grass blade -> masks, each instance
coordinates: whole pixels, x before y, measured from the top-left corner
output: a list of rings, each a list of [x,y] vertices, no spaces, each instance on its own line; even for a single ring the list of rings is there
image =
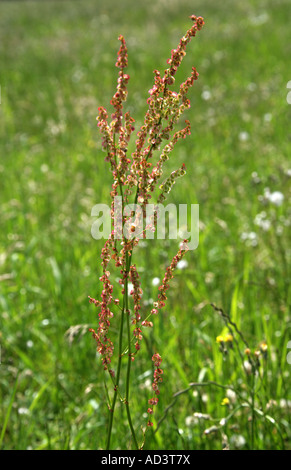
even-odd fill
[[[5,417],[1,433],[0,438],[0,449],[2,446],[2,444],[6,430],[9,419],[13,404],[17,388],[18,380],[18,375],[17,375],[14,386],[9,403],[7,411]]]

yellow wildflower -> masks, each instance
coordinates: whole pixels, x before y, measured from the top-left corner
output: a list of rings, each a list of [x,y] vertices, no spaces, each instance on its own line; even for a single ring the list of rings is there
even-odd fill
[[[228,334],[226,335],[224,340],[226,341],[224,342],[232,342],[233,340],[233,336],[230,334]]]
[[[221,403],[222,406],[226,406],[229,405],[230,401],[228,397],[227,397],[223,398],[223,399]]]
[[[216,342],[219,343],[223,343],[224,341],[223,337],[221,335],[216,337]]]

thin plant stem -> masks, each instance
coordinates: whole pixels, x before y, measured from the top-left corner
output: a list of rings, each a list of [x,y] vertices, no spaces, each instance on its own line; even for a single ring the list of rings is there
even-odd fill
[[[132,360],[131,351],[131,341],[130,322],[128,304],[128,279],[131,260],[131,256],[126,253],[126,275],[124,287],[124,291],[125,307],[127,323],[127,329],[128,351],[127,373],[126,376],[126,389],[125,402],[128,421],[130,428],[132,436],[136,449],[139,449],[134,429],[132,422],[131,417],[129,402],[130,378],[131,364]]]
[[[109,450],[110,446],[110,441],[111,437],[113,420],[115,407],[118,391],[120,375],[121,368],[122,354],[122,341],[123,331],[124,317],[124,313],[125,305],[123,305],[121,316],[120,326],[119,333],[119,351],[117,369],[116,377],[116,381],[114,389],[114,394],[113,396],[111,408],[109,408],[109,421],[107,439],[106,449]]]
[[[121,367],[122,355],[123,357],[122,348],[122,344],[124,321],[124,316],[126,313],[128,348],[127,346],[128,354],[128,358],[126,380],[126,391],[125,402],[128,420],[134,442],[136,448],[139,449],[131,418],[129,403],[130,374],[131,366],[131,346],[130,323],[129,319],[128,296],[128,279],[131,262],[131,255],[129,256],[126,252],[126,259],[123,304],[119,333],[119,352],[117,369],[116,382],[114,389],[114,394],[111,407],[109,410],[109,423],[107,439],[107,450],[109,450],[111,437],[114,413],[117,398]],[[121,181],[119,179],[119,184],[122,201],[122,212],[123,214],[124,199]]]
[[[255,429],[255,374],[253,374],[252,379],[252,389],[251,396],[252,410],[251,429],[251,449],[254,450]]]
[[[124,298],[121,316],[119,332],[119,343],[118,360],[117,367],[116,380],[114,389],[114,393],[111,407],[109,407],[109,419],[107,439],[106,449],[109,450],[112,430],[113,421],[114,413],[117,397],[120,377],[122,357],[122,344],[123,336],[124,314],[126,306],[125,304],[125,300]],[[123,212],[123,196],[122,185],[120,181],[119,182],[120,190],[122,198],[122,214]],[[114,149],[115,147],[115,134],[114,136]]]

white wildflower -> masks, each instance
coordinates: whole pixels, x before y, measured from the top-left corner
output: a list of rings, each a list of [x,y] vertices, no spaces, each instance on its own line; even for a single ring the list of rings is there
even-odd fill
[[[244,360],[243,367],[244,365],[244,370],[245,370],[247,374],[251,374],[252,372],[252,366],[250,362],[246,360],[245,362]]]
[[[257,226],[261,227],[264,231],[268,231],[270,229],[271,225],[271,224],[270,220],[266,219],[267,214],[266,213],[265,211],[262,212],[256,215],[254,222]]]
[[[257,234],[256,233],[252,231],[253,232],[245,232],[241,233],[241,240],[245,242],[247,246],[257,246],[258,242],[257,238]]]
[[[266,113],[264,116],[264,121],[266,122],[270,122],[272,119],[272,114],[270,113]]]
[[[154,286],[158,286],[160,283],[160,279],[158,277],[154,277],[152,280],[152,285]]]
[[[291,406],[291,400],[281,399],[280,398],[279,406],[282,408],[290,408]]]
[[[258,184],[261,182],[261,178],[259,177],[257,172],[252,172],[251,176],[252,180],[253,183]]]
[[[273,204],[277,206],[281,206],[283,202],[284,198],[284,196],[280,191],[276,191],[272,193],[267,193],[267,199]]]
[[[19,409],[18,407],[18,414],[23,415],[28,415],[29,413],[29,409],[24,407],[20,407]]]
[[[210,415],[208,414],[204,414],[199,412],[195,412],[194,415],[195,418],[204,420],[208,420],[210,419]]]
[[[183,269],[187,268],[188,267],[188,263],[187,261],[182,259],[183,260],[180,260],[177,264],[177,268],[182,270]]]
[[[230,437],[230,442],[234,447],[238,449],[238,448],[242,448],[246,443],[246,439],[241,435],[234,435]]]
[[[239,140],[242,142],[247,142],[245,141],[249,140],[249,133],[245,131],[241,131],[239,134]]]
[[[47,173],[49,170],[49,166],[46,164],[42,164],[40,168],[41,172],[43,173]]]
[[[206,101],[210,100],[212,96],[211,92],[208,90],[204,90],[201,95],[202,99]]]
[[[187,416],[185,419],[185,423],[187,427],[189,427],[197,423],[197,419],[193,416]]]
[[[226,397],[230,399],[229,400],[233,403],[235,402],[236,398],[236,393],[235,391],[231,389],[227,389],[226,393]]]

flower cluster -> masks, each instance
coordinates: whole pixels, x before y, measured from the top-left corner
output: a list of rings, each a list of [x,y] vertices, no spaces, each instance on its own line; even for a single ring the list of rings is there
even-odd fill
[[[180,87],[179,93],[171,90],[168,88],[176,82],[174,77],[186,53],[186,47],[191,40],[202,27],[204,23],[203,18],[192,16],[191,18],[194,23],[181,40],[177,48],[172,50],[171,58],[167,61],[170,67],[165,70],[163,78],[158,70],[154,70],[155,77],[153,87],[149,90],[148,109],[145,115],[144,123],[141,127],[137,135],[136,148],[132,155],[133,162],[127,180],[127,184],[132,187],[138,185],[139,195],[145,205],[151,197],[150,192],[153,192],[155,185],[162,174],[162,166],[176,142],[181,138],[185,138],[190,132],[190,123],[186,120],[186,128],[178,133],[176,133],[170,143],[165,147],[157,163],[153,168],[150,160],[153,155],[154,150],[159,149],[162,142],[170,139],[170,135],[175,125],[185,110],[190,107],[190,102],[187,96],[189,89],[198,78],[198,72],[193,67],[191,75]]]
[[[106,270],[107,262],[108,264],[107,246],[108,242],[107,241],[102,251],[103,275],[99,279],[103,284],[103,289],[101,295],[101,302],[89,297],[89,302],[92,303],[101,308],[99,315],[99,323],[97,332],[91,328],[89,329],[97,343],[97,351],[102,357],[102,363],[104,367],[104,370],[108,370],[108,367],[111,362],[111,358],[113,354],[114,347],[112,342],[108,336],[108,332],[110,325],[110,321],[114,315],[110,308],[110,305],[113,300],[112,294],[113,290],[113,287],[109,280],[110,272]],[[114,371],[110,369],[109,371],[112,376],[114,376]]]
[[[174,277],[173,273],[178,264],[181,260],[188,250],[187,244],[188,240],[185,239],[182,244],[177,254],[173,258],[171,264],[167,268],[162,283],[159,287],[158,302],[154,302],[154,307],[151,311],[152,316],[158,314],[158,310],[165,306],[165,301],[167,300],[166,291],[170,288],[169,281]]]
[[[220,351],[225,354],[229,353],[228,352],[228,346],[231,350],[233,347],[233,339],[234,339],[232,334],[229,333],[224,336],[220,335],[216,337],[216,341],[219,345]]]
[[[167,179],[161,186],[160,184],[160,189],[162,189],[162,193],[159,195],[158,199],[158,203],[162,202],[166,199],[166,195],[171,191],[172,187],[175,183],[175,180],[179,177],[183,176],[186,172],[185,168],[185,164],[183,164],[181,168],[172,172],[171,174]]]
[[[118,58],[116,63],[116,67],[119,68],[119,75],[117,83],[117,90],[111,101],[112,106],[114,107],[115,111],[112,115],[112,128],[115,133],[119,133],[122,128],[122,118],[123,116],[122,111],[123,107],[122,102],[126,101],[127,95],[127,90],[126,86],[130,78],[128,74],[124,74],[124,68],[126,68],[128,64],[127,47],[123,36],[118,36],[121,43],[120,49],[118,53]]]
[[[161,365],[162,360],[161,356],[157,353],[156,353],[152,356],[152,360],[156,368],[154,372],[154,379],[152,384],[152,388],[154,391],[156,396],[160,394],[159,386],[159,383],[163,381],[162,374],[163,376],[163,369],[160,368],[160,363]],[[154,397],[148,400],[150,401],[148,402],[150,406],[147,411],[149,415],[153,414],[153,406],[157,405],[158,401],[158,397]],[[149,420],[147,424],[148,426],[152,426],[154,424]]]
[[[129,156],[128,149],[134,128],[134,121],[129,112],[123,112],[123,107],[127,97],[127,87],[130,77],[125,71],[128,64],[127,46],[123,36],[119,36],[120,46],[116,63],[118,74],[116,91],[110,101],[113,111],[109,123],[107,110],[101,105],[98,109],[97,123],[102,137],[102,147],[106,153],[105,161],[109,163],[113,180],[110,194],[111,206],[112,231],[101,252],[102,275],[100,279],[103,285],[100,301],[89,296],[89,302],[94,304],[99,310],[98,330],[90,329],[97,344],[97,350],[101,357],[103,366],[111,375],[114,382],[114,396],[110,410],[113,416],[117,393],[121,394],[118,386],[122,368],[121,363],[125,355],[128,360],[126,383],[126,395],[124,400],[131,429],[134,436],[130,418],[129,403],[129,390],[130,364],[141,347],[140,343],[143,337],[142,327],[152,327],[153,323],[148,317],[156,314],[165,304],[169,287],[174,271],[188,249],[186,239],[181,245],[180,249],[167,268],[162,283],[159,288],[158,299],[148,315],[143,317],[141,307],[142,290],[136,265],[132,264],[132,254],[140,239],[148,228],[155,232],[158,215],[158,209],[154,213],[153,219],[140,235],[136,229],[137,224],[132,215],[126,212],[125,208],[130,203],[138,203],[142,206],[141,218],[146,217],[146,206],[158,186],[161,191],[157,198],[156,207],[164,201],[178,178],[185,174],[185,164],[174,172],[160,185],[164,165],[177,142],[190,134],[190,122],[186,121],[185,128],[174,133],[174,127],[186,109],[190,107],[190,101],[187,96],[190,88],[198,78],[198,73],[193,66],[190,76],[180,85],[177,92],[169,89],[175,82],[176,73],[186,53],[186,47],[204,24],[203,18],[191,15],[192,24],[167,61],[168,67],[163,74],[154,69],[154,83],[149,93],[144,121],[137,133],[134,150]],[[116,374],[111,367],[114,345],[108,335],[115,312],[115,304],[121,311],[120,330]],[[162,380],[163,371],[160,367],[161,357],[156,353],[152,358],[155,366],[153,388],[156,396],[149,400],[149,415],[153,411],[152,407],[158,403],[159,384]],[[124,301],[113,297],[113,285],[110,280],[109,262],[114,263],[120,274],[121,295]],[[127,324],[128,344],[124,350],[123,320]],[[116,236],[115,217],[123,222],[120,231],[121,236]],[[132,237],[125,235],[123,229],[129,225]],[[108,443],[110,440],[112,417],[110,419]],[[135,346],[135,354],[130,350],[133,341]],[[155,161],[153,157],[156,151],[159,155]],[[115,205],[117,195],[121,201]],[[133,286],[129,291],[129,280]]]
[[[255,373],[261,365],[260,360],[261,358],[266,359],[268,354],[268,346],[265,340],[261,341],[258,347],[253,351],[251,351],[251,349],[247,347],[244,352],[244,353],[247,357],[248,361],[245,361],[245,367],[246,371],[250,370],[248,371]]]
[[[140,323],[141,319],[140,311],[141,307],[140,301],[142,296],[142,290],[140,286],[139,276],[136,269],[136,265],[132,265],[130,268],[130,278],[133,287],[129,294],[132,295],[134,302],[134,317],[132,320],[132,324],[136,325],[135,329],[133,330],[133,334],[136,339],[135,346],[137,352],[140,348],[140,342],[142,339],[142,331],[138,324]],[[149,321],[144,320],[141,324],[143,326],[147,326],[152,327],[153,323]]]

